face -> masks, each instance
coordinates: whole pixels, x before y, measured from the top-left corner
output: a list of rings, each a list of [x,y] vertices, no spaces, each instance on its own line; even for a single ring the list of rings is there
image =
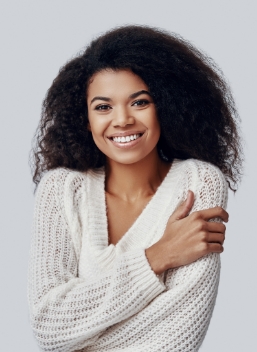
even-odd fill
[[[119,163],[128,164],[138,162],[147,156],[157,148],[156,146],[160,136],[160,128],[154,103],[147,86],[141,78],[128,70],[113,71],[111,70],[106,70],[98,73],[93,76],[88,88],[87,97],[89,128],[92,134],[94,141],[99,149],[110,159]]]

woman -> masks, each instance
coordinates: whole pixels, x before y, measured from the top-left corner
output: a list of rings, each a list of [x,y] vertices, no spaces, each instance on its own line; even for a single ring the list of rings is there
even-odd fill
[[[45,100],[34,153],[34,182],[39,185],[37,189],[30,271],[29,297],[33,330],[42,351],[198,351],[207,330],[217,294],[220,266],[219,255],[222,251],[228,214],[224,209],[227,202],[227,185],[234,189],[239,179],[241,162],[239,141],[234,103],[228,87],[221,74],[211,60],[183,39],[160,30],[141,26],[126,26],[111,31],[93,41],[85,51],[62,68],[49,90]]]

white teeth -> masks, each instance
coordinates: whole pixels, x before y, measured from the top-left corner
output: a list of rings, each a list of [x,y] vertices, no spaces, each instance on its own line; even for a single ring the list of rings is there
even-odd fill
[[[112,138],[114,142],[121,143],[126,143],[136,139],[140,137],[140,134],[134,134],[134,135],[119,137],[114,137]]]

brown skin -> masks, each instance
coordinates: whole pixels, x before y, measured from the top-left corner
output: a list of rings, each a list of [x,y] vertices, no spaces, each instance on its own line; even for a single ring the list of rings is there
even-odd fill
[[[171,165],[164,162],[159,158],[156,146],[160,136],[160,128],[154,103],[151,97],[147,92],[148,88],[141,78],[127,70],[115,71],[101,71],[93,76],[88,88],[87,97],[89,128],[98,147],[107,157],[106,178],[106,183],[105,187],[107,208],[109,243],[116,244],[124,234],[132,225],[156,191],[166,175]],[[189,192],[187,200],[171,215],[163,236],[158,242],[146,250],[146,255],[153,270],[156,274],[160,274],[166,270],[188,264],[211,252],[221,253],[223,249],[225,226],[221,223],[207,222],[211,219],[218,218],[225,222],[229,219],[227,212],[220,207],[195,212],[187,216],[193,206],[194,200],[193,192]],[[119,147],[109,138],[115,134],[134,134],[134,132],[142,133],[138,143],[128,148]],[[133,96],[140,91],[145,92]]]
[[[109,242],[115,244],[116,244],[132,225],[155,193],[168,171],[170,164],[166,164],[161,162],[155,149],[142,160],[136,163],[128,165],[120,164],[110,161],[107,166],[106,185],[106,200],[108,212],[108,222]],[[152,167],[156,164],[156,169]]]

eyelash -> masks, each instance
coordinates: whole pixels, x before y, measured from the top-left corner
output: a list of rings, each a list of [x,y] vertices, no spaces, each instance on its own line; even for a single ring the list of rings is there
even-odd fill
[[[149,104],[150,102],[146,99],[138,99],[140,100],[135,100],[137,101],[133,102],[132,106],[144,106]],[[134,105],[137,103],[142,103],[144,104]]]
[[[95,110],[100,110],[98,111],[104,110],[108,110],[105,108],[112,108],[108,105],[106,104],[102,104],[97,106],[96,105]]]
[[[132,104],[132,106],[146,106],[147,105],[150,103],[147,99],[141,99],[134,101]],[[105,111],[111,109],[111,106],[106,104],[100,104],[102,105],[97,105],[95,108],[95,110],[102,111],[100,110]],[[137,103],[141,103],[138,105],[137,104]]]

